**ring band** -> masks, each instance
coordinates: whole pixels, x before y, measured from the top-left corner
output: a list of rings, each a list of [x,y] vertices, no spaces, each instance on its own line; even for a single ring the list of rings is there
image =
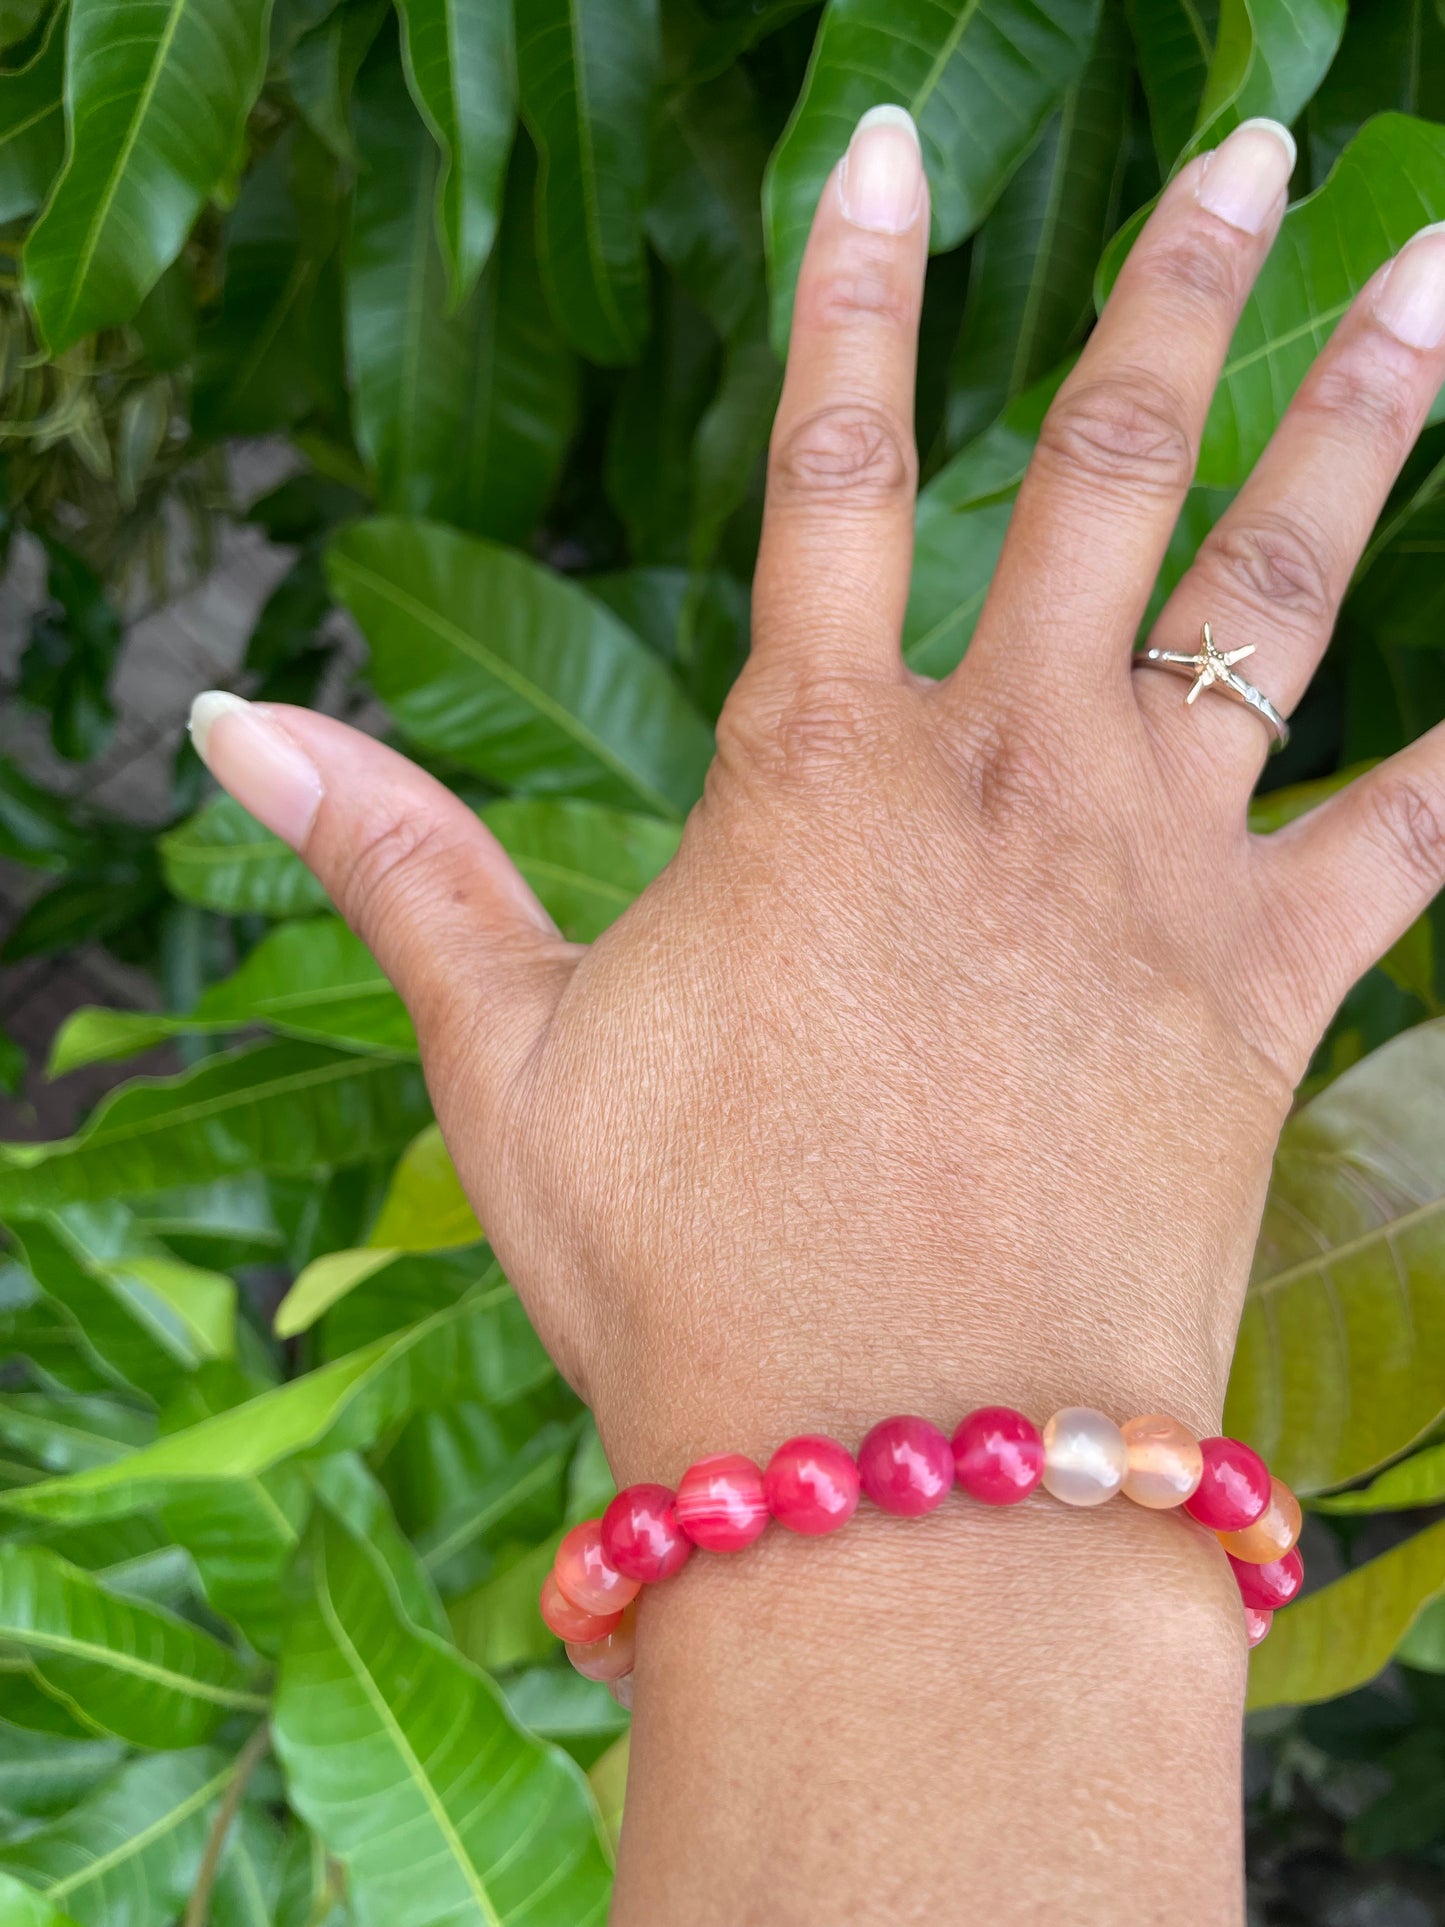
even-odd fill
[[[1158,667],[1189,676],[1194,682],[1184,701],[1191,706],[1202,691],[1216,688],[1253,710],[1271,731],[1274,749],[1282,749],[1289,739],[1289,726],[1272,702],[1256,687],[1234,671],[1233,664],[1254,652],[1256,645],[1247,645],[1225,652],[1215,647],[1210,624],[1205,622],[1202,629],[1201,648],[1194,654],[1151,648],[1135,653],[1132,667]]]

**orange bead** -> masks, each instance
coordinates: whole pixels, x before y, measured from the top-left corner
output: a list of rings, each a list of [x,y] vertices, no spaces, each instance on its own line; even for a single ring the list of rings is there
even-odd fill
[[[549,1571],[540,1591],[539,1606],[543,1621],[555,1635],[565,1641],[590,1642],[602,1639],[613,1630],[621,1617],[620,1612],[600,1614],[588,1612],[574,1603],[558,1585],[555,1574]]]
[[[609,1634],[589,1642],[567,1641],[566,1648],[568,1658],[575,1669],[586,1678],[611,1685],[632,1673],[635,1657],[635,1607],[630,1606],[620,1614],[618,1623]]]
[[[1127,1498],[1148,1509],[1170,1509],[1184,1504],[1198,1488],[1203,1474],[1203,1454],[1198,1440],[1179,1422],[1163,1414],[1132,1418],[1121,1429],[1129,1454],[1122,1489]]]
[[[1271,1496],[1265,1511],[1255,1523],[1238,1531],[1221,1533],[1217,1536],[1225,1550],[1243,1562],[1260,1565],[1280,1559],[1297,1543],[1302,1527],[1302,1515],[1299,1503],[1292,1491],[1277,1478],[1271,1478]]]

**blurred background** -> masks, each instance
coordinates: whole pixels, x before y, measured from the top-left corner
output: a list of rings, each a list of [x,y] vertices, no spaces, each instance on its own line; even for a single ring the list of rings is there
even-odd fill
[[[917,670],[943,675],[967,649],[1039,421],[1162,182],[1250,115],[1286,120],[1300,144],[1287,229],[1244,315],[1153,607],[1158,606],[1242,481],[1352,291],[1421,224],[1445,218],[1445,0],[516,0],[0,0],[0,1381],[0,1924],[321,1927],[405,1917],[408,1923],[600,1920],[626,1762],[626,1714],[564,1666],[532,1603],[561,1531],[610,1490],[588,1417],[542,1359],[465,1203],[429,1115],[405,1013],[297,863],[212,787],[183,735],[191,697],[205,686],[321,706],[395,742],[481,810],[570,935],[596,936],[667,859],[706,766],[711,723],[745,654],[763,464],[798,257],[819,189],[864,108],[900,100],[919,122],[935,211],[916,418],[923,479],[904,652]],[[1445,1037],[1438,905],[1347,1000],[1312,1067],[1280,1149],[1226,1417],[1305,1498],[1309,1591],[1254,1656],[1247,1755],[1250,1909],[1257,1927],[1425,1927],[1445,1921]],[[1445,715],[1445,409],[1437,409],[1361,563],[1331,650],[1254,807],[1265,834]],[[502,1843],[478,1833],[427,1709],[461,1704],[496,1748]],[[374,1665],[392,1724],[358,1701],[327,1601]],[[138,1692],[127,1656],[163,1650],[180,1686],[171,1699]],[[97,1649],[84,1664],[56,1656],[83,1626]]]

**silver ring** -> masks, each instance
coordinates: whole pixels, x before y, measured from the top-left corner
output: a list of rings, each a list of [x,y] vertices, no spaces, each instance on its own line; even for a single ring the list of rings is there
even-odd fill
[[[1247,645],[1228,651],[1220,651],[1214,644],[1210,624],[1206,622],[1202,626],[1201,648],[1194,654],[1151,648],[1135,653],[1132,667],[1150,666],[1164,668],[1193,678],[1192,686],[1185,698],[1186,705],[1192,705],[1203,690],[1214,688],[1232,696],[1255,712],[1271,731],[1274,749],[1282,749],[1289,739],[1289,726],[1272,702],[1256,687],[1234,672],[1233,665],[1254,652],[1256,645]]]

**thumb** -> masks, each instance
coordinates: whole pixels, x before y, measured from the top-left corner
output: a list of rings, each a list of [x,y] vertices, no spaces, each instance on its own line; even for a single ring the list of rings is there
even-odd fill
[[[406,1003],[426,1054],[454,1051],[458,1039],[488,1055],[481,1074],[494,1091],[508,1084],[550,1015],[573,952],[495,838],[446,787],[385,745],[331,718],[287,705],[251,704],[227,692],[209,691],[195,698],[189,723],[196,750],[217,781],[249,812],[300,855]]]

